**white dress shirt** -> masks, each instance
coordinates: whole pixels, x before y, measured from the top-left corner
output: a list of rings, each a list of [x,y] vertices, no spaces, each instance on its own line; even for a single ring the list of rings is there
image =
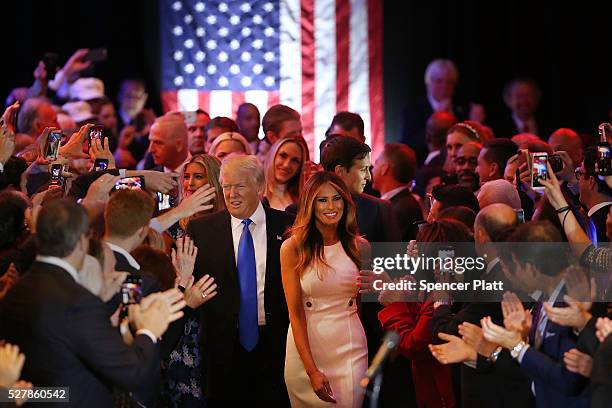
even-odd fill
[[[117,252],[121,254],[125,257],[127,261],[134,269],[139,270],[140,270],[140,266],[139,264],[133,256],[127,251],[123,248],[109,242],[105,243],[115,252]]]
[[[538,135],[538,130],[537,125],[534,119],[530,118],[525,121],[522,120],[517,116],[513,113],[512,118],[516,126],[519,133],[529,133],[533,134]]]
[[[391,190],[386,192],[387,193],[382,194],[380,198],[384,200],[390,200],[402,191],[408,189],[410,185],[406,185]]]
[[[266,270],[267,248],[266,215],[261,203],[260,202],[255,212],[249,217],[252,222],[249,227],[253,240],[255,253],[256,265],[257,295],[258,319],[258,325],[262,326],[266,324],[264,296],[265,290],[265,276]],[[237,264],[238,256],[238,251],[239,243],[244,227],[242,220],[231,216],[231,226],[234,248],[235,259]]]
[[[78,283],[79,282],[77,270],[70,264],[59,257],[38,255],[35,259],[39,262],[54,265],[63,269]]]

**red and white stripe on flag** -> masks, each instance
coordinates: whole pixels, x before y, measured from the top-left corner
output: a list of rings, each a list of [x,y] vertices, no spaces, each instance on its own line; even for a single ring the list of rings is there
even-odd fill
[[[269,107],[279,103],[288,105],[302,114],[303,134],[311,150],[311,157],[318,161],[319,151],[318,147],[333,117],[337,112],[346,110],[360,114],[365,124],[366,141],[372,148],[375,158],[384,146],[384,101],[382,75],[382,2],[378,0],[280,0],[280,85],[278,91],[256,91],[235,92],[226,90],[212,91],[199,91],[195,89],[184,89],[162,92],[163,111],[204,109],[213,117],[224,116],[235,118],[237,107],[244,102],[254,103],[263,115]]]

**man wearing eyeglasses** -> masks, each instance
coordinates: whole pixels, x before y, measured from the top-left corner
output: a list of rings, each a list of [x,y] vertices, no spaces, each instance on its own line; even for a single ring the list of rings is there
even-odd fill
[[[479,179],[476,170],[478,163],[478,158],[482,145],[476,142],[467,142],[459,150],[457,156],[454,161],[459,185],[466,187],[473,191],[479,190]]]

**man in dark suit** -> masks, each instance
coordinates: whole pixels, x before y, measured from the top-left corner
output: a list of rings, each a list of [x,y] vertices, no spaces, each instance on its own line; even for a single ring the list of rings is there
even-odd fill
[[[293,219],[289,214],[265,207],[260,202],[264,189],[264,175],[262,167],[254,156],[234,156],[226,159],[221,166],[221,181],[227,209],[195,220],[188,225],[187,232],[199,249],[194,270],[196,280],[207,274],[213,277],[218,287],[218,295],[201,307],[202,330],[201,341],[204,393],[212,406],[227,406],[248,401],[256,405],[265,403],[271,406],[288,406],[288,399],[283,377],[286,340],[289,318],[281,280],[280,265],[280,249],[286,230],[292,225]]]
[[[584,150],[584,159],[580,169],[575,173],[578,180],[579,194],[579,200],[587,209],[588,220],[587,233],[593,243],[608,242],[608,238],[606,235],[606,218],[612,204],[612,190],[603,179],[602,181],[595,171],[595,165],[597,158],[597,151],[595,147],[590,147]]]
[[[32,267],[0,303],[0,337],[19,347],[26,356],[22,377],[37,386],[70,387],[70,403],[75,406],[104,407],[112,406],[112,386],[134,391],[142,384],[151,381],[159,362],[157,340],[165,331],[169,322],[181,316],[174,314],[184,306],[184,301],[167,308],[172,296],[182,299],[181,293],[176,290],[158,296],[159,300],[145,308],[135,304],[131,312],[131,322],[136,331],[133,344],[127,347],[117,329],[111,326],[104,303],[78,283],[79,271],[83,266],[89,243],[88,232],[89,223],[86,211],[80,205],[63,200],[56,200],[43,207],[37,220],[37,233],[38,255]]]
[[[416,167],[416,158],[413,150],[407,146],[400,144],[386,144],[383,151],[376,161],[373,171],[373,186],[382,193],[381,198],[390,201],[394,208],[398,218],[402,242],[408,242],[416,237],[417,227],[414,222],[424,219],[421,206],[411,193],[411,184],[414,179]]]
[[[539,117],[536,113],[541,97],[541,91],[538,85],[534,80],[527,78],[519,78],[513,80],[505,86],[503,93],[503,98],[506,105],[510,110],[511,114],[497,121],[494,127],[495,134],[499,137],[510,138],[515,135],[523,133],[537,135],[543,140],[547,140],[552,130],[543,119]]]
[[[143,242],[149,232],[149,225],[155,206],[155,202],[149,194],[139,190],[121,190],[112,194],[105,207],[104,213],[105,223],[105,242],[112,250],[116,260],[115,270],[129,273],[133,276],[142,277],[142,292],[145,296],[159,289],[154,277],[145,271],[141,271],[140,266],[130,253]],[[117,293],[107,304],[111,312],[115,310],[121,301],[121,294]]]
[[[458,71],[454,63],[447,59],[435,59],[427,67],[425,73],[425,82],[427,95],[418,99],[407,106],[404,111],[403,126],[401,143],[406,144],[414,150],[419,164],[423,163],[428,154],[426,139],[426,123],[433,113],[444,112],[456,116],[460,121],[470,119],[470,111],[464,106],[458,105],[454,99],[455,90],[458,80]]]
[[[480,354],[475,364],[461,364],[461,396],[463,406],[474,407],[531,406],[532,397],[526,377],[520,373],[519,368],[514,364],[499,365],[491,366],[490,355],[483,358]],[[517,225],[517,216],[513,209],[503,204],[493,204],[486,207],[478,213],[474,227],[474,235],[479,255],[484,257],[487,261],[486,269],[476,278],[491,282],[502,279],[505,283],[504,288],[508,288],[508,280],[504,278],[496,247],[490,243],[499,242],[504,231]],[[479,292],[474,294],[473,302],[464,303],[458,313],[453,313],[449,305],[436,303],[432,323],[434,342],[439,342],[438,333],[457,335],[459,327],[464,321],[478,326],[483,317],[490,316],[496,324],[502,324],[503,318],[499,301],[502,294],[493,292]]]

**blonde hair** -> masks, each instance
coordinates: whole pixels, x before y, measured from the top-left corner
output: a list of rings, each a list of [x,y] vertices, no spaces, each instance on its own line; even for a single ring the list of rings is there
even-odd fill
[[[273,144],[266,156],[264,167],[266,182],[265,196],[273,192],[272,186],[276,184],[275,173],[275,167],[274,163],[277,155],[282,146],[287,143],[293,143],[298,145],[302,153],[301,158],[301,163],[297,173],[287,182],[287,190],[289,193],[293,202],[297,204],[304,188],[305,180],[305,173],[304,169],[306,163],[309,159],[309,152],[308,147],[303,137],[287,137],[289,138],[280,139]]]
[[[233,140],[238,142],[243,146],[244,152],[248,155],[252,154],[250,146],[247,140],[240,133],[236,132],[225,132],[216,137],[212,143],[209,149],[208,154],[212,156],[216,156],[216,151],[220,144],[225,141],[229,140]]]
[[[198,154],[193,156],[189,162],[183,167],[183,172],[181,182],[184,180],[184,174],[189,164],[195,163],[201,165],[204,169],[208,179],[208,184],[215,189],[215,197],[212,202],[213,208],[202,213],[195,214],[189,217],[180,220],[179,225],[185,230],[189,221],[194,218],[205,213],[213,213],[225,209],[225,203],[220,182],[220,170],[221,164],[220,160],[213,156],[205,154]]]
[[[338,237],[346,253],[356,266],[360,269],[360,238],[357,227],[356,218],[356,209],[348,189],[346,185],[339,176],[331,172],[321,171],[313,175],[305,185],[303,200],[300,204],[295,222],[290,232],[291,236],[296,240],[297,260],[296,271],[301,275],[310,264],[329,266],[324,259],[324,244],[322,235],[316,226],[316,218],[314,211],[316,197],[323,185],[329,183],[336,189],[343,199],[344,207],[342,216],[337,227]],[[317,274],[321,279],[321,275],[317,267]]]
[[[255,184],[260,192],[265,186],[265,180],[263,168],[259,161],[255,156],[249,155],[230,155],[222,162],[220,172],[220,182],[223,183],[222,175],[226,172],[233,172],[247,174]]]

